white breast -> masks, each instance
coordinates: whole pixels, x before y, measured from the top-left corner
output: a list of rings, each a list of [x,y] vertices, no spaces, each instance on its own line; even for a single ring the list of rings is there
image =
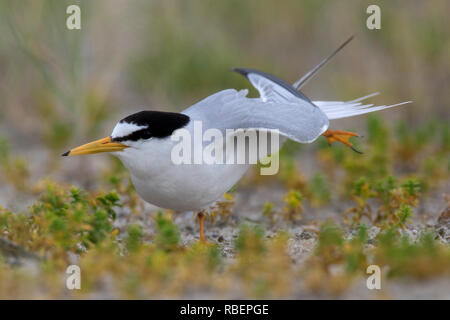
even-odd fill
[[[181,211],[193,210],[201,208],[213,203],[236,184],[242,176],[248,169],[250,165],[246,164],[237,165],[215,164],[185,164],[175,165],[171,159],[171,152],[175,143],[168,139],[156,139],[143,143],[140,148],[130,148],[115,153],[130,171],[132,180],[139,195],[146,201],[159,207]]]

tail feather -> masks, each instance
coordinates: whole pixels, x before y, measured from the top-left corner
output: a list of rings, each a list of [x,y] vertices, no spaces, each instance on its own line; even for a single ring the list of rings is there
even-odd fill
[[[327,116],[329,120],[344,118],[355,116],[377,111],[399,106],[413,102],[411,101],[402,102],[397,104],[389,105],[374,106],[373,104],[363,104],[359,101],[362,101],[378,94],[379,93],[372,93],[372,94],[353,100],[347,102],[339,101],[313,101],[313,103],[321,109]]]

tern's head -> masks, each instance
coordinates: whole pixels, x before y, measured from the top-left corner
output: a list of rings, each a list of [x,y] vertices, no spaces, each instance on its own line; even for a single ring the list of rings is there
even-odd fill
[[[110,136],[91,142],[70,150],[62,155],[65,156],[80,155],[107,152],[125,152],[142,148],[155,139],[163,139],[171,136],[174,131],[185,126],[189,121],[189,117],[183,114],[166,112],[152,111],[143,111],[133,114],[119,121],[114,128]]]

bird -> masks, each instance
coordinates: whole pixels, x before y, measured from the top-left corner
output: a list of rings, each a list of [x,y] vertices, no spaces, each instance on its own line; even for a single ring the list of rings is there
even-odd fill
[[[201,123],[203,130],[213,129],[225,136],[219,147],[223,147],[233,139],[247,131],[259,133],[264,130],[281,135],[280,146],[267,150],[261,157],[276,153],[286,139],[290,139],[300,143],[311,143],[321,136],[325,136],[329,144],[336,142],[340,142],[358,152],[349,139],[358,135],[353,132],[329,129],[330,121],[335,119],[346,118],[407,104],[411,101],[390,105],[375,106],[361,102],[379,93],[372,94],[350,101],[311,101],[300,89],[309,79],[353,38],[352,36],[330,55],[299,80],[292,84],[268,73],[248,68],[233,68],[232,70],[246,77],[261,96],[249,99],[247,90],[226,89],[213,94],[196,103],[179,113],[149,110],[144,110],[130,115],[118,121],[109,136],[66,151],[62,156],[74,156],[107,152],[119,158],[130,173],[131,179],[139,196],[147,202],[162,208],[183,212],[196,212],[199,223],[199,240],[203,243],[207,242],[204,233],[204,221],[208,208],[233,187],[250,167],[251,163],[173,163],[173,150],[178,144],[176,137],[181,131],[194,134],[196,123]]]

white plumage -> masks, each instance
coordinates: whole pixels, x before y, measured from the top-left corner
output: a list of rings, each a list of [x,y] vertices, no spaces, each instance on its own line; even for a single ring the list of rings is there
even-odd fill
[[[344,118],[355,116],[386,109],[410,103],[412,102],[410,101],[403,102],[391,105],[387,105],[375,106],[372,104],[363,104],[357,101],[362,101],[378,93],[370,95],[354,100],[346,102],[338,101],[313,101],[313,103],[321,109],[327,116],[329,120]]]

